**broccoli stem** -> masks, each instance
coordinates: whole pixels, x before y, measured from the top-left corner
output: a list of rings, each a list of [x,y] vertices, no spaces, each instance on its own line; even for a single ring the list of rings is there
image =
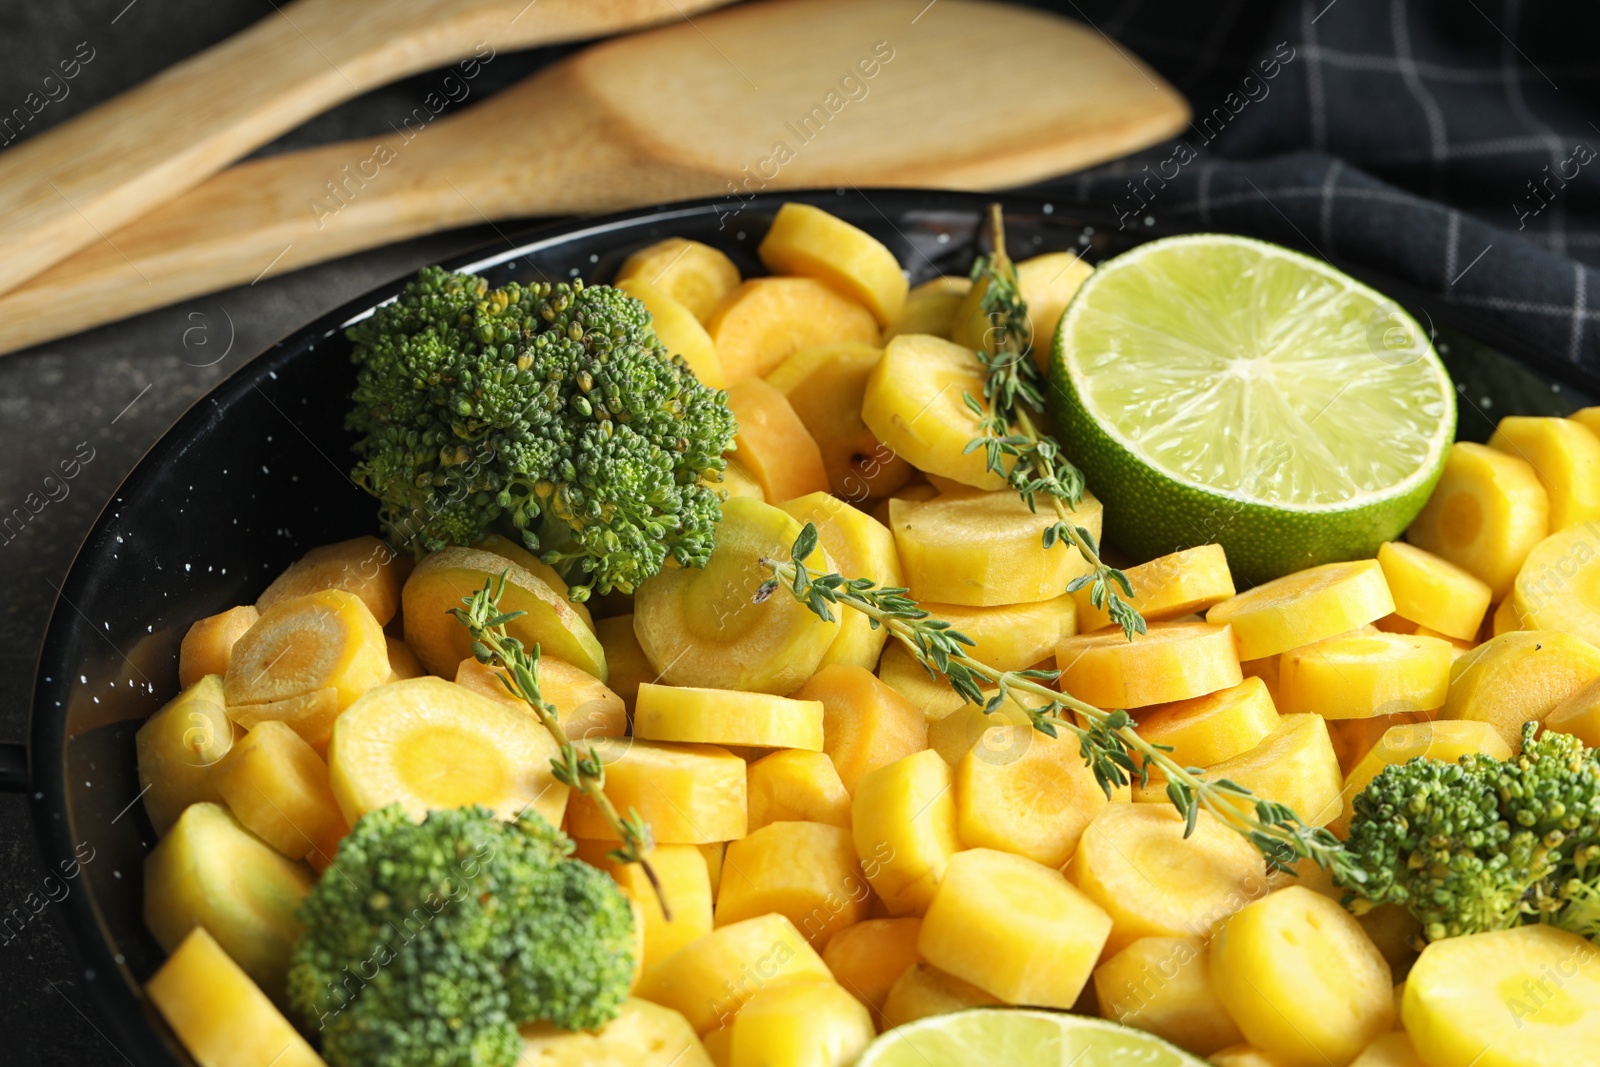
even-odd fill
[[[593,747],[581,755],[560,724],[557,709],[543,700],[538,678],[539,644],[527,649],[507,632],[507,624],[524,615],[524,611],[500,612],[499,605],[507,578],[503,572],[497,580],[490,580],[483,588],[462,599],[465,609],[452,609],[451,614],[468,629],[473,639],[473,653],[478,662],[500,669],[499,677],[509,692],[527,703],[559,746],[559,755],[551,760],[555,779],[585,794],[596,804],[623,844],[607,854],[619,863],[639,865],[657,897],[664,917],[669,923],[673,917],[664,889],[646,857],[654,846],[652,830],[634,808],[626,818],[622,817],[604,791],[604,767]]]

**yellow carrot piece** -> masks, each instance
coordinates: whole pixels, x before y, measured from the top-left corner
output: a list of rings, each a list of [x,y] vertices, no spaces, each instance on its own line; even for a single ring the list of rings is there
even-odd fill
[[[1146,707],[1139,712],[1137,726],[1139,734],[1151,743],[1171,746],[1171,759],[1184,766],[1207,767],[1248,751],[1265,739],[1278,725],[1280,717],[1265,683],[1258,677],[1247,677],[1235,686],[1196,698]]]
[[[1206,614],[1207,622],[1232,625],[1241,662],[1258,659],[1353,630],[1391,613],[1395,608],[1380,564],[1369,560],[1315,566],[1265,583],[1211,607]]]
[[[1214,605],[1235,595],[1235,589],[1224,551],[1220,545],[1204,545],[1170,554],[1124,570],[1133,590],[1132,605],[1148,622],[1175,619],[1193,612],[1202,612]],[[1090,588],[1086,586],[1073,594],[1078,606],[1079,629],[1086,632],[1112,624],[1108,611],[1093,606]]]
[[[1517,573],[1531,549],[1549,533],[1550,499],[1531,463],[1476,443],[1458,442],[1451,446],[1442,476],[1429,499],[1407,532],[1409,542],[1461,567],[1488,584],[1496,601],[1509,593]]]
[[[1285,714],[1312,713],[1331,719],[1366,718],[1439,708],[1445,701],[1453,655],[1450,643],[1438,638],[1379,632],[1336,636],[1283,653],[1280,665],[1277,706]]]
[[[1230,627],[1203,622],[1152,623],[1146,633],[1129,640],[1119,628],[1063,639],[1055,648],[1062,691],[1102,708],[1130,708],[1193,698],[1237,685],[1243,680]]]
[[[1489,447],[1526,461],[1533,469],[1549,497],[1549,531],[1557,532],[1579,524],[1600,520],[1600,438],[1581,422],[1557,417],[1507,416],[1502,418],[1488,442]]]
[[[812,205],[793,202],[781,205],[757,250],[764,264],[775,273],[817,278],[867,307],[882,326],[896,320],[903,310],[909,285],[898,260],[886,246],[866,232]]]
[[[1452,638],[1470,641],[1476,637],[1491,599],[1489,586],[1460,567],[1411,544],[1395,541],[1380,546],[1377,556],[1399,616]]]

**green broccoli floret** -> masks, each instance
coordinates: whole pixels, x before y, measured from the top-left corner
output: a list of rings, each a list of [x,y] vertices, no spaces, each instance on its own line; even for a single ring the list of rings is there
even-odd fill
[[[543,1019],[569,1029],[595,1028],[615,1017],[627,996],[634,967],[633,913],[614,880],[598,869],[569,857],[572,842],[533,813],[507,824],[482,807],[433,812],[418,825],[396,805],[363,816],[340,845],[336,864],[309,892],[298,914],[306,929],[295,945],[287,984],[290,1001],[321,1041],[323,1057],[333,1067],[512,1067],[522,1050],[517,1025]]]
[[[1454,764],[1420,758],[1384,769],[1354,800],[1354,817],[1346,848],[1368,876],[1363,884],[1352,886],[1351,903],[1359,911],[1384,902],[1405,905],[1419,921],[1428,940],[1502,929],[1530,921],[1546,921],[1590,936],[1600,929],[1600,760],[1572,736],[1551,731],[1540,736],[1537,722],[1524,726],[1522,753],[1505,762],[1483,754],[1466,755]]]
[[[644,304],[613,287],[544,282],[490,290],[484,278],[425,267],[397,298],[349,331],[359,369],[348,426],[360,434],[353,480],[380,500],[380,518],[388,539],[419,554],[452,545],[470,545],[495,532],[510,533],[566,574],[574,601],[615,589],[629,592],[671,558],[686,566],[702,566],[711,552],[720,499],[701,476],[722,469],[735,426],[723,392],[707,388],[657,340]]]

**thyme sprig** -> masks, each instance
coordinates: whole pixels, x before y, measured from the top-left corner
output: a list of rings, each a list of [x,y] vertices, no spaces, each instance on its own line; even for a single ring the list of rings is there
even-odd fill
[[[506,625],[527,613],[523,611],[500,612],[499,603],[506,585],[505,574],[461,600],[465,607],[449,612],[468,629],[472,638],[472,652],[478,662],[493,667],[510,694],[527,703],[558,745],[558,755],[551,760],[553,777],[559,782],[590,797],[621,840],[620,846],[608,852],[610,858],[622,864],[638,863],[659,900],[664,917],[670,922],[671,912],[662,885],[645,856],[655,847],[652,830],[636,810],[631,808],[624,818],[604,792],[605,768],[593,746],[582,753],[568,737],[559,720],[558,709],[543,700],[538,675],[540,645],[529,648],[508,633]]]
[[[1006,479],[1033,511],[1040,493],[1049,498],[1058,520],[1044,531],[1043,544],[1047,549],[1059,542],[1073,545],[1091,567],[1091,572],[1074,580],[1066,590],[1071,593],[1088,586],[1092,604],[1108,614],[1129,639],[1146,632],[1146,622],[1129,601],[1134,594],[1125,573],[1102,562],[1097,541],[1087,528],[1073,521],[1072,514],[1081,501],[1085,487],[1082,472],[1063,456],[1058,442],[1038,425],[1045,407],[1043,378],[1031,357],[1031,325],[1014,266],[1006,251],[1003,215],[999,204],[991,205],[992,253],[977,258],[972,271],[973,284],[985,286],[980,304],[990,324],[993,352],[986,344],[976,350],[986,372],[982,401],[966,393],[965,404],[980,420],[981,435],[968,442],[963,454],[984,450],[987,469]]]
[[[1104,710],[1049,687],[1060,679],[1058,671],[1000,671],[969,656],[973,640],[919,606],[904,588],[880,586],[868,579],[810,571],[803,562],[818,545],[816,526],[808,523],[794,544],[789,561],[763,559],[773,575],[757,589],[756,602],[766,601],[781,587],[823,620],[833,620],[835,607],[859,612],[903,643],[932,675],[943,676],[964,699],[991,714],[1009,699],[1026,711],[1035,730],[1054,738],[1064,731],[1077,737],[1081,755],[1108,797],[1115,788],[1133,783],[1146,787],[1154,770],[1167,779],[1166,796],[1186,821],[1185,836],[1192,832],[1203,809],[1246,838],[1262,853],[1272,870],[1289,870],[1299,859],[1311,859],[1350,886],[1366,878],[1331,832],[1305,824],[1291,807],[1254,796],[1248,789],[1227,779],[1207,780],[1199,769],[1182,766],[1170,756],[1172,748],[1143,739],[1126,710]]]

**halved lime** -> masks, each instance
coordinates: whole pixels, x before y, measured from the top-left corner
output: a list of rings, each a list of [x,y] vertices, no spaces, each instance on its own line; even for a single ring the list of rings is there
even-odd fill
[[[1142,560],[1205,543],[1222,543],[1236,579],[1250,585],[1314,564],[1372,556],[1382,542],[1396,538],[1420,510],[1440,474],[1456,420],[1454,389],[1426,333],[1397,303],[1320,261],[1271,244],[1236,236],[1201,234],[1152,241],[1102,264],[1081,287],[1058,325],[1049,375],[1050,408],[1068,456],[1084,470],[1091,490],[1104,502],[1106,540]]]
[[[1042,1011],[1002,1008],[982,1008],[926,1017],[885,1032],[868,1047],[855,1067],[1126,1067],[1205,1067],[1205,1062],[1144,1031],[1100,1019]]]

